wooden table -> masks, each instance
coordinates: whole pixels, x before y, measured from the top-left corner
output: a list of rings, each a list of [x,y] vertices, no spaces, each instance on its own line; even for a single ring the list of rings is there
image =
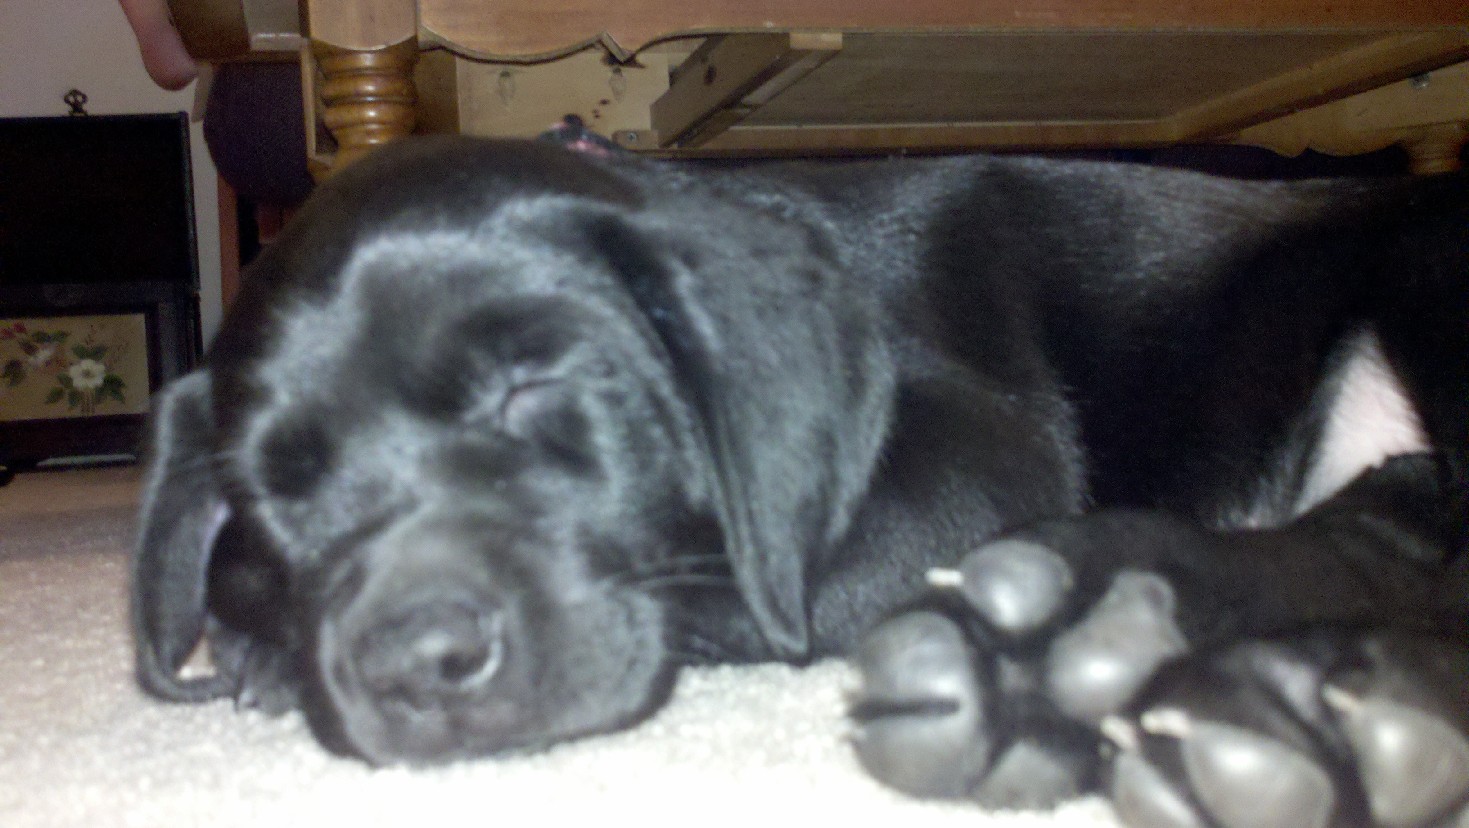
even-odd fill
[[[413,130],[532,136],[570,112],[631,150],[670,155],[820,154],[996,148],[1143,147],[1202,142],[1246,142],[1293,154],[1308,148],[1345,155],[1403,143],[1421,172],[1454,168],[1469,130],[1469,4],[1461,0],[1045,0],[1023,3],[984,0],[299,0],[169,0],[190,52],[209,61],[300,57],[307,94],[308,143],[315,167],[323,170]]]

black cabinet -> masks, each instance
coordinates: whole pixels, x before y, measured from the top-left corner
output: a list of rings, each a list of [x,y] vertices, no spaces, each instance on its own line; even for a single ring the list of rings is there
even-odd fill
[[[0,463],[18,468],[63,457],[135,454],[151,397],[162,384],[192,369],[200,355],[198,259],[186,115],[180,114],[0,119]]]

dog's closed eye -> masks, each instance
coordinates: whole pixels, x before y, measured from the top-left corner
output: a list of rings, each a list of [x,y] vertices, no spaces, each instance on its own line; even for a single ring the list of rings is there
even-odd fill
[[[598,465],[588,419],[576,402],[571,383],[554,378],[523,381],[505,394],[500,403],[497,424],[506,434],[532,445],[565,468],[584,474],[593,472]]]
[[[335,458],[335,443],[316,418],[298,418],[277,425],[268,432],[261,445],[261,472],[266,490],[284,497],[295,498],[303,497],[313,492],[323,476],[328,472]]]
[[[514,436],[521,430],[517,425],[533,417],[544,405],[557,383],[554,366],[579,339],[548,320],[560,318],[553,307],[542,301],[531,303],[507,302],[507,306],[480,310],[445,326],[430,342],[421,363],[406,376],[412,377],[402,388],[402,400],[411,409],[431,419],[449,424],[492,425],[503,426]]]
[[[506,432],[514,436],[525,437],[533,434],[536,418],[556,406],[562,394],[561,383],[553,379],[530,379],[514,385],[505,392],[499,401],[496,419]]]

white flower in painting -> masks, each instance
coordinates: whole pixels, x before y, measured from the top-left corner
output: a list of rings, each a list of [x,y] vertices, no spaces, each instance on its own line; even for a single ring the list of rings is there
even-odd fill
[[[33,368],[40,368],[44,366],[55,356],[56,350],[56,346],[52,345],[45,345],[39,347],[35,354],[31,355],[28,360]]]
[[[101,363],[91,359],[83,359],[71,366],[68,371],[75,389],[86,391],[94,390],[101,387],[105,379],[106,373],[106,367]]]

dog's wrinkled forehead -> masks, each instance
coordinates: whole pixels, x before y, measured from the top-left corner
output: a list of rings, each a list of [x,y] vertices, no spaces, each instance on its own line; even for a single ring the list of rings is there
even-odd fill
[[[674,387],[661,342],[626,289],[624,278],[598,238],[597,223],[614,220],[585,201],[552,194],[509,198],[488,215],[444,217],[428,222],[422,212],[380,222],[339,259],[331,290],[282,291],[246,357],[220,354],[216,387],[220,454],[234,458],[230,473],[251,497],[251,508],[269,515],[282,537],[307,531],[297,525],[331,512],[322,503],[335,497],[347,502],[382,501],[455,485],[455,466],[444,467],[440,459],[472,435],[480,453],[510,426],[550,440],[561,459],[582,453],[569,436],[596,422],[609,427],[633,410],[636,429],[647,430],[658,419],[675,435],[690,431],[686,414],[668,390]],[[329,536],[338,529],[314,525],[310,533]],[[493,472],[500,460],[488,457],[479,467]],[[280,498],[301,500],[309,493],[309,504],[274,503]],[[684,455],[694,450],[671,436]]]
[[[383,301],[431,289],[469,301],[478,296],[512,293],[555,293],[575,286],[586,269],[585,251],[575,245],[578,217],[586,211],[585,201],[565,195],[520,195],[504,201],[485,215],[470,215],[415,205],[363,232],[342,262],[333,301],[348,304],[359,298]]]
[[[389,221],[355,245],[337,266],[332,291],[284,292],[272,310],[267,337],[258,362],[268,367],[270,385],[290,392],[292,382],[320,383],[325,371],[363,359],[411,356],[444,330],[461,325],[463,317],[487,305],[528,307],[574,296],[606,293],[610,283],[603,264],[578,241],[573,223],[574,202],[562,196],[541,196],[512,199],[488,216],[453,221],[439,217],[406,216],[399,222]]]
[[[465,301],[506,285],[536,284],[549,291],[547,275],[563,273],[575,276],[577,269],[556,266],[561,246],[547,236],[565,233],[576,208],[637,211],[643,200],[639,191],[628,179],[581,156],[543,144],[485,142],[438,135],[388,147],[347,168],[322,185],[275,243],[264,250],[242,281],[241,295],[222,326],[212,354],[227,372],[239,361],[252,359],[266,343],[318,339],[315,323],[324,316],[357,317],[374,306],[388,307],[397,316],[448,307],[447,297]],[[299,321],[306,336],[274,333],[287,321]]]

